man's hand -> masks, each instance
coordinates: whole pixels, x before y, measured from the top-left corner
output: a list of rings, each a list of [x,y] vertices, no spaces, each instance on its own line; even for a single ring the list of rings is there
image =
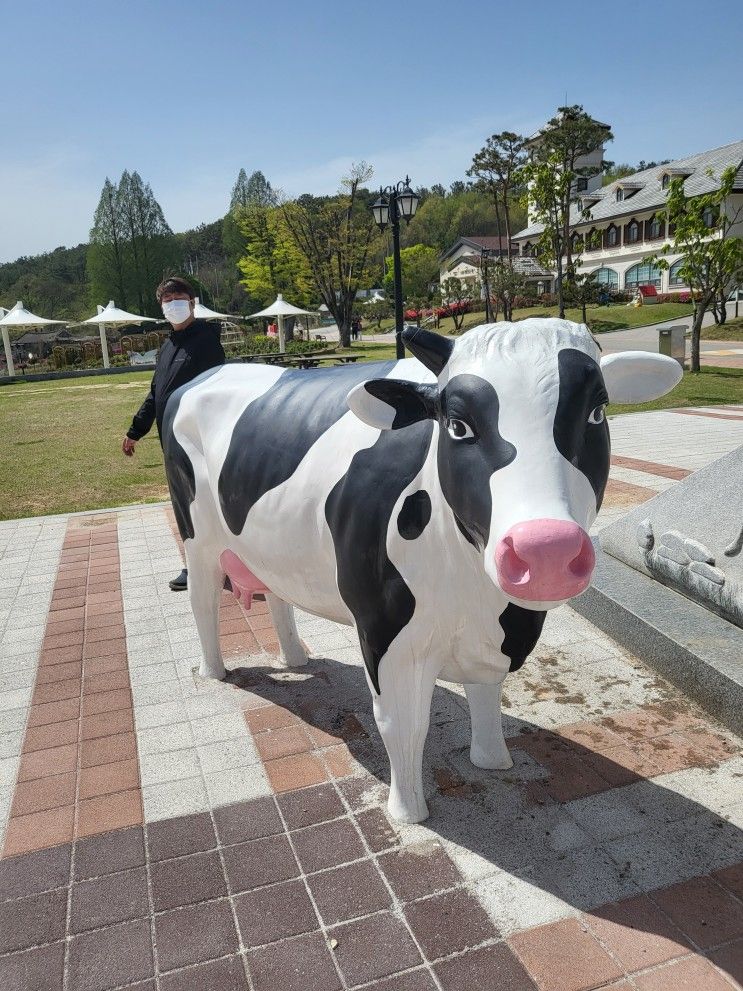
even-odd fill
[[[136,442],[125,435],[122,445],[122,450],[125,455],[130,457],[134,455]]]

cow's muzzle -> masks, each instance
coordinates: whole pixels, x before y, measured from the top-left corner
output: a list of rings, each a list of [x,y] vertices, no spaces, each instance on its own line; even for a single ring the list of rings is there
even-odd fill
[[[557,602],[569,599],[581,593],[588,586],[595,564],[595,554],[589,535],[574,522],[555,519],[536,519],[514,525],[497,544],[495,554],[499,586],[506,594],[517,599],[536,602]]]

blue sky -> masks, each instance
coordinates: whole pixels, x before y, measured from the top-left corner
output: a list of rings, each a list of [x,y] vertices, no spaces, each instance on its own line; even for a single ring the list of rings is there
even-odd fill
[[[567,98],[613,126],[615,137],[606,154],[615,161],[679,157],[743,139],[743,20],[736,0],[626,2],[613,5],[502,0],[466,4],[428,0],[378,0],[373,5],[343,0],[257,2],[253,0],[149,0],[13,0],[3,13],[0,79],[0,261],[85,240],[104,179],[135,168],[151,184],[171,226],[179,231],[224,214],[238,168],[258,169],[287,194],[333,192],[350,162],[365,159],[375,166],[375,182],[389,183],[409,172],[416,184],[448,183],[463,176],[473,155],[489,134],[505,129],[531,133]]]

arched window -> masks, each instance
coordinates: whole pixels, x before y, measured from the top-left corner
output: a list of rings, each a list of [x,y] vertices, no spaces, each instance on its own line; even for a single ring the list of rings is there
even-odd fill
[[[619,282],[618,272],[611,268],[605,267],[601,267],[593,272],[593,274],[598,284],[616,288],[618,288]]]
[[[588,251],[599,250],[601,247],[601,237],[600,232],[597,231],[596,228],[592,228],[586,235],[585,240],[585,250]]]
[[[619,232],[617,227],[612,224],[605,230],[605,245],[608,247],[613,247],[618,245],[619,241]]]
[[[576,253],[582,250],[583,244],[583,239],[581,235],[575,232],[571,236],[571,248],[573,253]]]
[[[657,239],[663,236],[663,226],[661,221],[658,216],[653,216],[650,220],[646,222],[646,239]]]
[[[661,271],[658,266],[649,262],[644,262],[636,264],[625,272],[625,289],[634,289],[641,285],[653,285],[657,288],[661,288]]]
[[[523,256],[531,257],[533,253],[533,247],[531,242],[526,242],[522,248],[522,252]]]
[[[626,232],[626,243],[635,243],[639,241],[640,231],[639,224],[634,220],[627,225]]]
[[[686,283],[680,273],[680,270],[684,262],[684,259],[680,259],[672,264],[669,270],[669,287],[686,287]]]
[[[624,197],[624,190],[621,188],[617,188],[615,196],[617,202],[619,202],[623,201]]]

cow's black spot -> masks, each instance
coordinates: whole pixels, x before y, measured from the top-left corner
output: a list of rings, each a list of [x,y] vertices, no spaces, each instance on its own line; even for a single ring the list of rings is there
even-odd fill
[[[589,416],[594,409],[608,402],[606,388],[597,362],[579,349],[566,348],[559,351],[558,362],[560,386],[553,430],[556,447],[563,456],[586,476],[595,492],[597,508],[601,506],[609,474],[610,458],[610,442],[608,425],[605,419],[600,423],[594,424],[589,422]]]
[[[516,447],[501,436],[499,429],[499,402],[497,394],[491,383],[478,375],[464,374],[452,377],[441,394],[441,423],[438,448],[438,471],[443,493],[455,516],[460,530],[472,544],[481,548],[487,544],[492,512],[490,481],[492,474],[511,463],[516,456]],[[452,419],[462,420],[473,429],[474,437],[454,440],[449,434],[446,424]]]
[[[430,446],[433,429],[432,420],[423,420],[403,430],[385,430],[372,447],[356,453],[345,476],[336,484],[326,500],[325,514],[335,547],[338,589],[355,619],[365,664],[375,691],[379,693],[379,665],[393,640],[410,621],[415,609],[415,597],[387,555],[387,534],[394,507],[401,493],[418,476]]]
[[[225,520],[232,533],[241,534],[250,509],[266,493],[291,477],[306,454],[324,433],[349,410],[346,398],[351,389],[370,378],[385,377],[394,366],[395,361],[309,370],[292,370],[285,372],[269,390],[249,404],[235,423],[227,455],[221,470],[218,485],[220,503]]]
[[[499,618],[500,623],[505,635],[501,650],[510,660],[509,671],[515,671],[519,669],[534,648],[541,633],[546,616],[546,611],[536,611],[525,609],[510,602]]]
[[[423,532],[430,521],[432,513],[431,498],[426,490],[420,490],[407,496],[398,516],[398,531],[403,538],[409,540],[417,539]]]
[[[183,395],[197,384],[201,383],[219,371],[218,366],[201,374],[195,379],[176,390],[168,400],[163,418],[161,436],[166,474],[175,518],[182,540],[194,538],[194,531],[190,508],[195,496],[195,480],[193,466],[187,454],[175,437],[173,425]]]

